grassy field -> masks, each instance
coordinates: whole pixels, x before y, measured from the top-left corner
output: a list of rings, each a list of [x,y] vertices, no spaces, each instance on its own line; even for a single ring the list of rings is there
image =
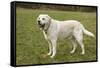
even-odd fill
[[[55,63],[72,62],[87,61],[91,61],[96,60],[96,13],[94,12],[78,12],[66,11],[62,11],[46,10],[37,10],[31,9],[17,8],[16,17],[16,34],[17,32],[16,37],[16,61],[17,65],[21,65],[34,64],[42,64]],[[59,41],[58,44],[57,49],[57,53],[56,55],[52,60],[49,56],[44,58],[43,55],[48,53],[48,44],[46,40],[45,40],[41,31],[40,31],[38,26],[36,22],[36,19],[39,14],[43,14],[42,13],[50,15],[53,18],[59,20],[67,20],[72,19],[80,21],[85,27],[87,29],[93,33],[95,34],[95,38],[92,38],[85,35],[84,37],[84,41],[86,53],[85,55],[81,55],[81,50],[79,46],[78,47],[76,50],[77,51],[73,54],[70,54],[70,52],[72,49],[72,45],[70,41],[69,40]]]

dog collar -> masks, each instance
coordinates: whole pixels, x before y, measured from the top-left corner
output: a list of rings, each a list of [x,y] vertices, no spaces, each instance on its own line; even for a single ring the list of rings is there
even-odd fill
[[[50,26],[50,21],[47,28],[47,29],[44,30],[47,35],[47,32]]]

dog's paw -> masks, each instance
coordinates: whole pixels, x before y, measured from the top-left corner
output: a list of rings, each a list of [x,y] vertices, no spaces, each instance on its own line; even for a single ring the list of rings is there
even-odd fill
[[[71,54],[75,53],[73,52],[75,51],[70,51]]]
[[[83,55],[86,53],[84,52],[80,53]]]
[[[50,56],[50,58],[54,58],[54,56]]]
[[[51,53],[47,53],[47,55],[51,55]]]

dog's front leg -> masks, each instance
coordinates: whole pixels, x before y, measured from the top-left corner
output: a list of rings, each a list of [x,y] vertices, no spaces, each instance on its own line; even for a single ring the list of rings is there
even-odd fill
[[[52,55],[49,57],[53,58],[55,56],[56,52],[56,40],[51,40],[52,46]]]
[[[52,51],[52,44],[48,39],[49,49],[49,53],[46,55],[51,55]]]

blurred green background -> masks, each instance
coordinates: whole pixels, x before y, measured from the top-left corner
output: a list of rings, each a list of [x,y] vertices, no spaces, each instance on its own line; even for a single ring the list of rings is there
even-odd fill
[[[25,65],[36,64],[40,64],[57,63],[72,62],[89,61],[95,61],[96,59],[96,14],[95,10],[94,12],[89,12],[73,11],[54,10],[38,9],[27,8],[23,7],[25,8],[20,7],[16,7],[16,61],[17,65]],[[84,35],[84,43],[86,52],[85,55],[81,55],[81,49],[79,45],[78,48],[77,48],[75,53],[74,54],[70,54],[70,52],[72,49],[72,44],[69,40],[59,41],[57,47],[57,53],[56,55],[52,60],[49,56],[45,57],[43,56],[46,55],[48,52],[48,44],[46,40],[45,40],[43,35],[38,26],[36,21],[37,17],[40,14],[47,14],[53,18],[59,20],[70,20],[72,19],[80,21],[85,27],[87,29],[92,32],[95,36],[95,38],[87,37],[89,36]]]

